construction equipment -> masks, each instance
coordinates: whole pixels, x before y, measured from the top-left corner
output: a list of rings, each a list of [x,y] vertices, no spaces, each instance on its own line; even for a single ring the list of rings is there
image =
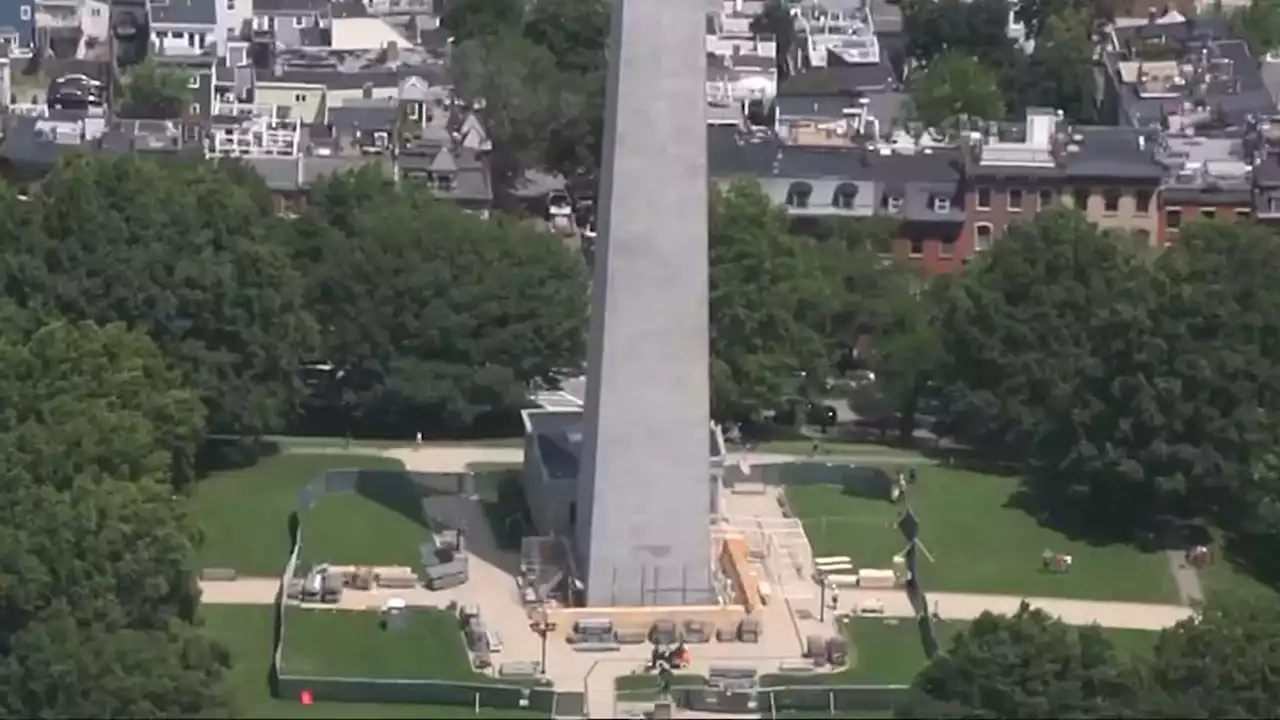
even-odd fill
[[[671,670],[678,670],[687,668],[691,662],[691,653],[683,641],[671,646],[654,644],[649,663],[646,667],[647,671],[661,670],[665,668]]]

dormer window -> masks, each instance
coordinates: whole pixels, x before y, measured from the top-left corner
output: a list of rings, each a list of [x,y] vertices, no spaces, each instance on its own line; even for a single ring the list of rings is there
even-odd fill
[[[786,197],[786,204],[790,207],[798,209],[803,209],[808,208],[812,192],[812,188],[808,183],[800,182],[796,182],[791,184]]]
[[[890,213],[896,213],[901,212],[903,201],[901,197],[889,197],[886,201],[886,207]]]
[[[429,178],[429,183],[433,189],[445,192],[449,192],[453,191],[456,185],[455,178],[452,174],[446,173],[435,173]]]
[[[834,191],[832,204],[835,208],[849,210],[854,208],[858,191],[857,185],[850,183],[840,183]]]
[[[949,213],[951,210],[951,199],[943,196],[935,196],[933,200],[933,205],[935,213]]]

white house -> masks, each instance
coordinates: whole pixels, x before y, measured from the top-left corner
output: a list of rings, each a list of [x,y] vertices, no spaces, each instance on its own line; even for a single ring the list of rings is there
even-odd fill
[[[150,0],[150,22],[153,44],[157,54],[176,56],[203,54],[208,46],[215,48],[225,36],[219,33],[218,4],[227,0]]]

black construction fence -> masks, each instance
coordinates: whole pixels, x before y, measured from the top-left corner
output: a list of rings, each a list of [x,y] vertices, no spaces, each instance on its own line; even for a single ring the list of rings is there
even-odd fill
[[[805,683],[797,677],[788,675],[766,675],[761,678],[761,688],[746,690],[723,690],[704,685],[687,684],[671,688],[668,700],[680,708],[710,714],[727,714],[752,713],[766,718],[784,716],[824,717],[845,716],[857,713],[890,714],[902,703],[909,688],[904,685],[842,685],[819,682]],[[616,699],[619,704],[651,704],[660,698],[656,691],[631,690],[616,692]]]
[[[530,710],[561,718],[586,717],[585,697],[583,691],[558,691],[546,685],[532,683],[393,679],[291,675],[283,660],[286,631],[287,588],[291,579],[297,576],[303,543],[302,516],[323,494],[353,492],[397,510],[420,517],[426,531],[441,521],[430,501],[443,497],[446,511],[450,496],[474,502],[475,497],[498,497],[499,488],[488,484],[502,482],[470,474],[429,474],[398,471],[342,469],[323,472],[299,494],[297,509],[289,518],[291,548],[276,597],[271,682],[273,693],[277,698],[298,701],[307,696],[314,702],[345,702],[457,706],[459,714],[477,714],[485,710]]]

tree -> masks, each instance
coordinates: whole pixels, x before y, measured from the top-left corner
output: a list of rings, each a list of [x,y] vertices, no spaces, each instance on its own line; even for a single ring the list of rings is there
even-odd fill
[[[1228,717],[1261,718],[1273,716],[1280,703],[1280,689],[1275,680],[1280,673],[1280,609],[1272,598],[1257,597],[1252,599],[1236,598],[1225,602],[1212,601],[1198,615],[1162,632],[1156,644],[1151,666],[1151,675],[1155,688],[1162,692],[1145,708],[1147,716],[1224,718]]]
[[[1232,25],[1236,36],[1244,38],[1249,44],[1254,57],[1260,57],[1280,50],[1280,6],[1269,0],[1252,0],[1249,5],[1234,15]]]
[[[229,664],[226,650],[202,637],[195,625],[199,594],[192,568],[198,531],[190,515],[187,497],[172,490],[203,430],[203,410],[196,394],[182,387],[180,374],[167,367],[158,347],[143,334],[118,324],[100,327],[0,306],[0,393],[7,409],[0,417],[0,601],[6,621],[0,629],[0,714],[16,717],[232,717],[222,679]]]
[[[1052,413],[1072,392],[1087,365],[1095,360],[1090,331],[1099,310],[1112,304],[1118,292],[1130,285],[1139,266],[1128,251],[1114,243],[1078,214],[1061,209],[1041,214],[1034,222],[1011,226],[1009,234],[952,286],[942,305],[939,318],[941,349],[939,375],[947,389],[960,438],[995,456],[1027,459],[1046,428]],[[1069,453],[1061,444],[1053,446],[1060,460]],[[1052,452],[1040,444],[1040,453]]]
[[[559,77],[554,56],[548,50],[512,31],[499,35],[487,35],[466,40],[456,47],[451,63],[456,91],[461,98],[479,108],[479,114],[493,143],[492,170],[496,188],[503,194],[512,189],[525,170],[539,166],[547,154],[548,134],[563,116]]]
[[[154,59],[149,59],[130,70],[122,85],[121,117],[145,119],[175,119],[184,116],[191,102],[193,94],[188,86],[189,75],[183,71],[159,65]]]
[[[1019,109],[1030,107],[1051,107],[1062,111],[1065,116],[1076,122],[1086,123],[1095,120],[1097,107],[1097,92],[1093,66],[1094,43],[1090,32],[1091,22],[1085,10],[1062,11],[1045,19],[1043,28],[1037,37],[1034,50],[1018,80],[1016,98]]]
[[[414,186],[369,193],[369,184],[382,181],[356,174],[327,180],[308,212],[298,222],[298,261],[308,280],[308,301],[326,325],[319,355],[343,370],[343,385],[356,409],[358,426],[367,432],[400,433],[426,429],[456,432],[466,430],[479,418],[516,409],[525,402],[529,381],[549,375],[556,368],[580,364],[585,351],[586,277],[580,257],[557,238],[511,219],[480,220]]]
[[[936,57],[913,83],[911,97],[912,115],[929,127],[940,128],[954,127],[958,118],[973,118],[991,120],[1004,118],[1004,100],[998,85],[998,78],[975,58],[954,53]]]
[[[441,25],[451,33],[453,44],[458,45],[477,38],[519,30],[523,21],[526,4],[521,0],[448,0],[445,4],[445,10],[441,17]]]
[[[954,638],[948,651],[935,657],[915,679],[905,704],[896,710],[898,717],[975,718],[1105,718],[1126,715],[1141,681],[1137,673],[1119,660],[1112,645],[1096,627],[1074,629],[1041,610],[1024,605],[1012,617],[984,613]]]
[[[1004,0],[902,0],[903,37],[907,39],[907,53],[910,58],[927,67],[939,56],[950,54],[969,55],[997,74],[1016,70],[1014,61],[1018,54],[1007,33],[1009,3]]]
[[[606,47],[610,33],[611,7],[601,0],[538,0],[529,7],[523,36],[533,43],[546,49],[554,59],[558,72],[557,88],[560,95],[560,102],[546,144],[546,166],[567,178],[596,176],[599,170],[604,113],[607,64]]]
[[[1023,25],[1029,38],[1039,41],[1054,17],[1081,17],[1084,23],[1080,28],[1089,34],[1115,19],[1117,7],[1117,0],[1020,0],[1015,5],[1015,19]]]
[[[829,364],[822,329],[838,297],[838,277],[824,264],[825,256],[816,241],[789,235],[785,209],[773,207],[756,182],[739,179],[723,189],[713,187],[710,199],[710,252],[712,383],[712,412],[718,420],[744,421],[758,418],[762,412],[779,407],[779,403],[796,399],[795,377],[802,372],[809,378],[826,378]]]
[[[788,6],[783,0],[767,0],[759,13],[752,18],[749,30],[758,38],[772,37],[775,42],[775,60],[778,82],[781,83],[792,76],[791,59],[796,42],[796,34],[795,23]]]
[[[137,154],[117,157],[74,156],[55,168],[29,203],[0,198],[12,218],[0,228],[7,254],[0,266],[0,289],[21,305],[100,323],[125,322],[148,333],[205,403],[212,432],[257,433],[282,428],[293,415],[303,390],[296,376],[300,359],[310,355],[315,345],[314,323],[303,304],[301,280],[291,265],[261,180],[245,185],[243,170],[233,165],[158,161]]]

